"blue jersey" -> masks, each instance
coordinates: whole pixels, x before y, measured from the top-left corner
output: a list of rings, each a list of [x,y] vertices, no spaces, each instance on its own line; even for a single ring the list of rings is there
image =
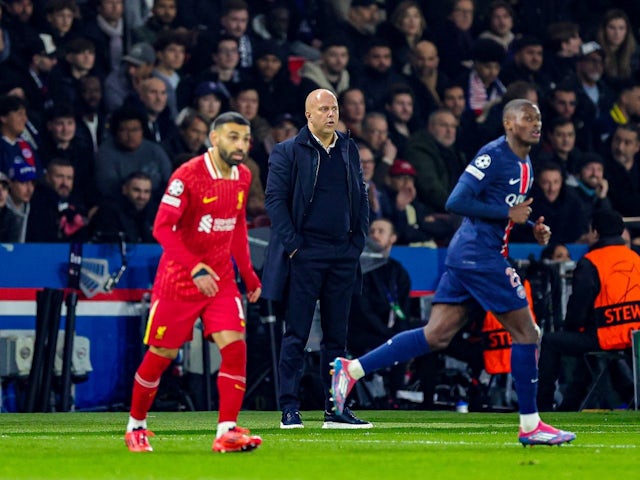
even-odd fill
[[[482,147],[467,167],[458,180],[472,189],[478,201],[491,205],[504,206],[504,218],[499,219],[485,218],[465,218],[449,245],[445,262],[447,266],[469,269],[499,267],[504,265],[508,250],[508,237],[514,225],[508,218],[509,208],[524,201],[533,181],[532,165],[528,156],[523,161],[510,148],[504,135]]]

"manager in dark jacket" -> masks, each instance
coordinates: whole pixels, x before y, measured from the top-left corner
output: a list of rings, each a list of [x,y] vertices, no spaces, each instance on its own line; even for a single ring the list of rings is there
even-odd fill
[[[356,145],[349,137],[336,131],[339,115],[336,97],[330,90],[316,89],[307,96],[305,106],[306,125],[296,137],[275,146],[270,156],[265,205],[272,224],[272,232],[263,270],[263,297],[284,302],[286,329],[282,342],[279,368],[280,388],[279,398],[282,411],[281,428],[303,428],[299,411],[300,401],[298,393],[303,370],[304,350],[310,331],[316,303],[319,299],[323,336],[321,350],[321,372],[325,394],[324,428],[368,428],[372,424],[360,420],[347,409],[340,416],[333,413],[329,394],[329,362],[345,352],[348,318],[352,293],[361,286],[359,260],[368,230],[368,201]]]

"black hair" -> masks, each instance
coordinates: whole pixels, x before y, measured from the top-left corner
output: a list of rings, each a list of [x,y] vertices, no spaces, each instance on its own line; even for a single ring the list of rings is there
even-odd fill
[[[211,128],[215,130],[216,129],[227,123],[234,123],[247,126],[250,126],[250,122],[242,115],[236,112],[231,111],[220,114],[212,123]]]
[[[143,129],[146,123],[145,115],[139,109],[128,106],[123,106],[114,111],[111,116],[110,120],[110,124],[109,128],[111,133],[115,135],[119,129],[121,124],[126,121],[133,120],[138,120]]]
[[[27,104],[26,100],[20,97],[13,95],[4,94],[0,96],[0,116],[5,116],[12,112],[17,111],[21,109],[27,109]]]

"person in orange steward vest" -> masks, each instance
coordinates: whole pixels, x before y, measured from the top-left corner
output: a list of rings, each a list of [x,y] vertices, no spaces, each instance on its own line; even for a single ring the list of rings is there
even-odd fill
[[[482,337],[484,368],[487,373],[492,374],[505,374],[511,372],[511,363],[510,365],[512,339],[509,333],[496,318],[491,312],[487,312],[484,319],[482,329]],[[530,282],[526,278],[523,282],[527,298],[529,302],[529,308],[533,319],[537,324],[537,321],[533,307],[533,300],[531,286]]]
[[[543,334],[539,364],[538,405],[541,411],[553,409],[555,383],[561,370],[563,356],[581,357],[586,352],[602,350],[618,350],[631,348],[631,332],[640,328],[640,256],[626,246],[622,237],[624,223],[620,214],[612,210],[600,210],[593,213],[591,224],[595,242],[584,257],[578,261],[572,280],[572,293],[568,302],[566,315],[562,331]],[[578,410],[590,378],[579,378],[586,369],[582,369],[573,377],[571,388],[567,388],[562,403],[556,408],[567,411]],[[619,392],[624,395],[628,394],[629,381],[621,378],[619,382],[614,382]]]

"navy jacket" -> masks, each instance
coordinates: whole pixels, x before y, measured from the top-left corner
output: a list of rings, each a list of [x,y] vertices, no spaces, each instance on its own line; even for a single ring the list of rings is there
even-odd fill
[[[289,272],[289,254],[303,245],[303,238],[301,234],[304,216],[314,197],[315,182],[319,166],[320,154],[311,143],[312,135],[305,125],[296,137],[276,145],[269,158],[269,171],[267,181],[265,204],[272,226],[271,238],[266,254],[262,277],[264,299],[283,300]],[[354,142],[345,134],[337,132],[339,139],[335,147],[340,149],[347,173],[351,210],[351,240],[362,252],[369,226],[368,199],[360,165],[358,149]]]

